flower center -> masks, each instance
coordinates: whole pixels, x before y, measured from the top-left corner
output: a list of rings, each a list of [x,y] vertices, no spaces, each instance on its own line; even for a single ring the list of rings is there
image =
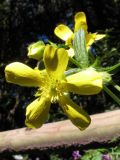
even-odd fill
[[[35,95],[37,97],[42,96],[49,97],[51,99],[51,103],[56,103],[58,101],[59,97],[62,93],[61,85],[60,80],[56,80],[52,78],[48,77],[50,76],[45,75],[43,79],[43,82],[41,87],[40,87]]]
[[[59,96],[62,92],[61,93],[60,82],[59,80],[51,80],[50,92],[51,96],[51,103],[56,103],[58,100]]]

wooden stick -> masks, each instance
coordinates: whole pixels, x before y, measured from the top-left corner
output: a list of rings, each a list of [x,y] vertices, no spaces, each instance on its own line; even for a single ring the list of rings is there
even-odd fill
[[[120,110],[117,110],[113,111],[100,114],[93,115],[91,116],[92,122],[90,126],[85,130],[81,131],[77,128],[68,120],[57,122],[45,124],[41,127],[42,128],[30,130],[26,128],[18,129],[2,132],[0,134],[0,153],[8,152],[6,153],[25,152],[31,150],[43,150],[47,148],[48,149],[56,147],[64,146],[64,145],[68,147],[68,146],[80,144],[84,145],[89,144],[92,142],[104,143],[114,138],[118,138],[120,135]]]

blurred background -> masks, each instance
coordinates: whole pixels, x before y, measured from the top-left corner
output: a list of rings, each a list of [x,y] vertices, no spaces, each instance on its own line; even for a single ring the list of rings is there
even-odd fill
[[[63,23],[71,27],[74,26],[74,16],[76,12],[81,11],[85,12],[87,18],[88,28],[89,32],[96,32],[103,33],[107,34],[107,38],[96,43],[92,47],[94,54],[99,55],[102,59],[101,65],[106,66],[110,66],[119,62],[120,58],[120,18],[120,0],[101,0],[99,1],[93,0],[52,0],[0,0],[0,131],[3,131],[18,128],[24,127],[25,113],[26,107],[30,102],[34,100],[34,94],[36,89],[32,88],[20,87],[16,85],[6,83],[4,75],[4,69],[6,65],[12,62],[18,61],[27,64],[32,67],[35,67],[37,61],[27,58],[27,48],[30,44],[39,40],[43,40],[45,43],[49,39],[54,42],[61,43],[61,41],[54,34],[54,29],[58,24]],[[102,92],[98,95],[92,96],[84,96],[70,95],[78,104],[82,104],[85,109],[89,114],[93,114],[115,109],[120,108],[106,93]],[[52,106],[50,112],[51,113],[48,122],[57,121],[61,120],[66,118],[60,109],[57,104]],[[113,76],[114,80],[119,86],[120,82],[120,74],[119,70],[114,77]],[[112,90],[119,96],[120,96],[115,90],[111,87]]]

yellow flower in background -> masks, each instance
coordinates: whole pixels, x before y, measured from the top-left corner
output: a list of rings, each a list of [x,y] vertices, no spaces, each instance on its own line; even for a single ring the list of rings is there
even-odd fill
[[[70,57],[74,56],[74,52],[72,42],[74,38],[74,35],[79,29],[83,29],[85,32],[85,34],[86,46],[88,50],[91,44],[92,46],[92,42],[93,43],[97,40],[99,40],[104,37],[106,36],[103,34],[92,33],[88,33],[87,29],[88,29],[87,23],[86,20],[86,16],[84,12],[78,12],[77,14],[76,12],[74,19],[75,23],[74,28],[74,33],[73,32],[69,27],[63,24],[58,25],[55,29],[54,32],[56,36],[65,41],[65,44],[69,46],[71,48],[68,51],[69,56],[72,56]]]
[[[58,49],[52,46],[48,45],[47,45],[44,52],[43,57],[45,68],[46,69],[41,71],[37,69],[33,69],[23,63],[17,62],[12,63],[6,66],[5,70],[5,74],[7,82],[13,83],[21,86],[34,87],[38,87],[38,91],[35,95],[37,98],[31,104],[27,106],[26,113],[26,119],[25,124],[30,128],[37,128],[41,126],[47,120],[51,103],[56,103],[57,101],[62,108],[65,113],[75,126],[76,126],[81,130],[85,129],[90,123],[90,118],[86,112],[81,109],[81,107],[76,104],[69,98],[68,97],[66,93],[70,91],[71,92],[77,93],[83,95],[89,95],[96,94],[101,91],[102,87],[102,77],[99,73],[92,69],[89,70],[91,71],[84,71],[65,77],[64,73],[67,67],[68,63],[68,55],[66,50],[62,48]]]

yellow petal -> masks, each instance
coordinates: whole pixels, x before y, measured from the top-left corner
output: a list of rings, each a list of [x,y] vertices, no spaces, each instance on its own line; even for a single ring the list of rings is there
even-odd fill
[[[77,13],[76,13],[74,18],[75,22],[74,32],[76,32],[81,28],[85,30],[86,31],[87,31],[87,27],[86,16],[84,12],[79,12]]]
[[[103,34],[91,33],[87,33],[89,34],[86,34],[86,44],[88,48],[96,41],[101,39],[105,37],[107,35]]]
[[[93,69],[94,68],[91,68],[84,70],[75,74],[71,75],[67,77],[66,76],[67,82],[62,82],[64,83],[60,85],[64,85],[63,90],[66,91],[72,92],[82,95],[92,95],[97,94],[101,91],[103,86],[103,82],[102,75],[98,72]]]
[[[95,40],[99,40],[105,37],[107,35],[103,34],[96,34]]]
[[[73,33],[70,28],[65,25],[61,24],[57,26],[54,31],[55,35],[61,39],[65,41],[73,35]]]
[[[27,127],[28,126],[30,128],[37,128],[41,127],[44,122],[48,119],[48,117],[50,106],[50,99],[45,97],[40,97],[42,98],[38,98],[29,105],[28,106],[26,110],[26,119],[25,123]]]
[[[56,79],[60,79],[63,75],[68,63],[68,58],[69,60],[68,54],[66,50],[62,48],[58,48],[58,49],[52,46],[48,45],[49,46],[46,46],[44,53],[44,59],[45,67],[47,71],[49,76],[56,80]]]
[[[14,62],[6,66],[5,70],[5,74],[6,80],[7,82],[16,84],[22,86],[33,87],[37,87],[41,85],[41,76],[39,72],[22,63],[18,62]]]
[[[30,45],[29,44],[28,51],[28,57],[31,58],[38,60],[39,60],[43,57],[43,53],[45,48],[45,45],[43,41],[39,41],[35,43],[34,43]]]
[[[96,34],[97,33],[90,33],[86,34],[86,43],[87,47],[89,47],[95,42]]]
[[[62,96],[60,99],[60,104],[62,107],[65,113],[75,126],[79,128],[81,130],[83,130],[88,127],[91,121],[89,116],[85,111],[81,109],[81,107],[76,104],[71,100],[67,97],[66,96]]]

